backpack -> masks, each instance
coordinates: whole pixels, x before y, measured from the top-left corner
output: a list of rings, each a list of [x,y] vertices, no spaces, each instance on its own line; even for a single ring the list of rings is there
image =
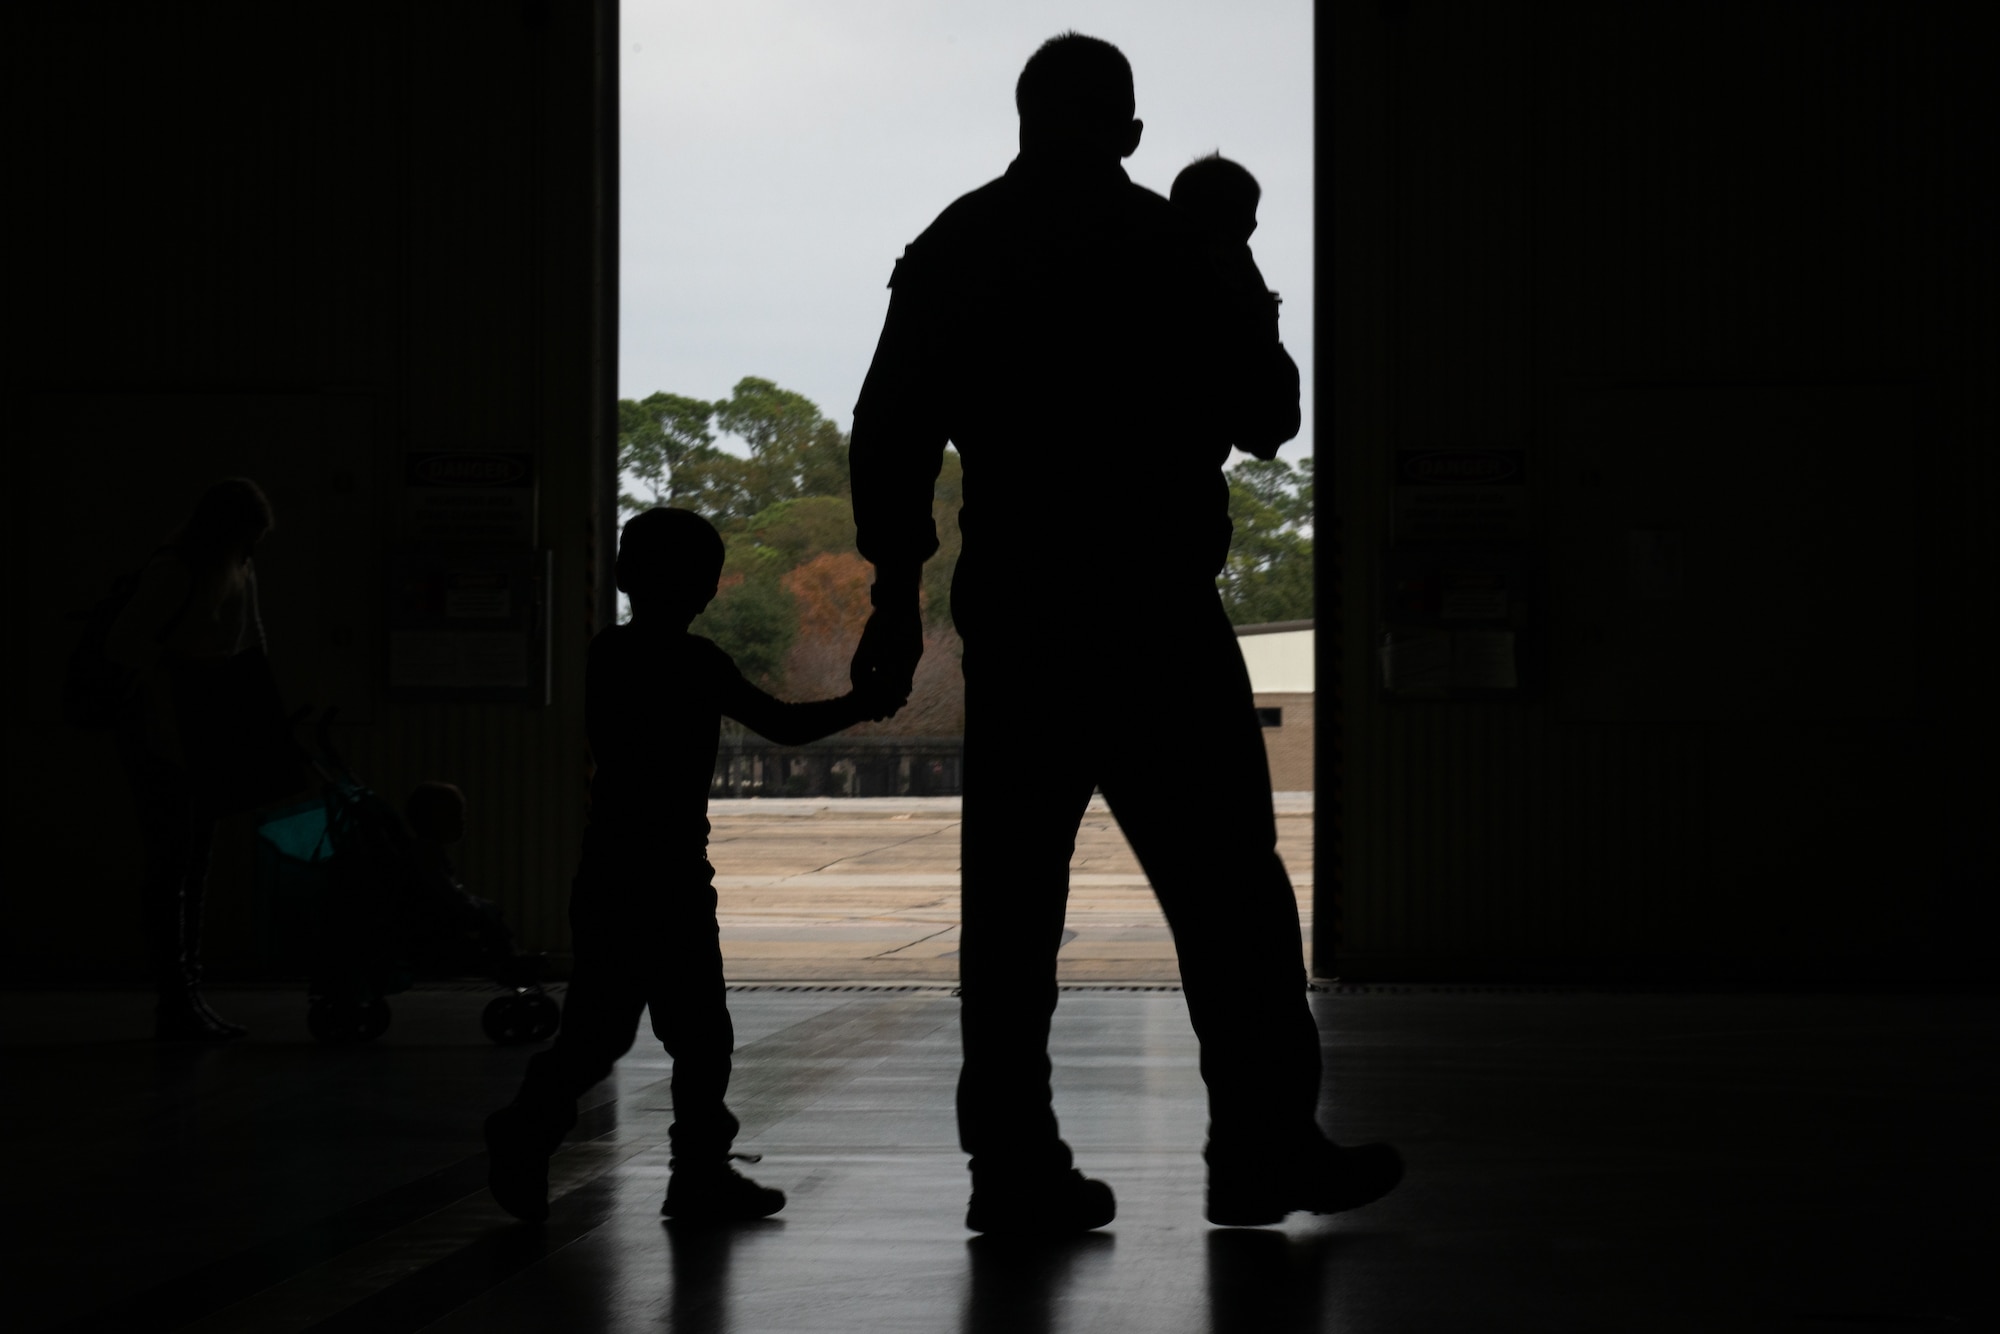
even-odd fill
[[[123,573],[83,618],[86,623],[81,639],[66,661],[61,714],[65,723],[86,730],[110,730],[131,713],[137,694],[138,674],[109,660],[106,649],[111,628],[138,590],[144,574],[144,568]],[[194,599],[193,584],[179,609],[156,636],[156,641],[164,641],[177,627]]]

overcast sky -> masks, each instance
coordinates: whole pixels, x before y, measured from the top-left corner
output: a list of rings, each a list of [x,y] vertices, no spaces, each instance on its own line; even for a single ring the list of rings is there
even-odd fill
[[[1282,336],[1306,375],[1305,427],[1282,456],[1294,459],[1312,453],[1312,4],[1306,0],[779,0],[623,0],[622,21],[620,397],[639,398],[658,389],[713,400],[751,374],[804,394],[846,429],[887,307],[886,280],[899,253],[950,201],[1002,173],[1017,149],[1013,85],[1024,62],[1045,39],[1069,28],[1116,43],[1133,63],[1143,142],[1125,167],[1135,181],[1163,193],[1190,158],[1219,149],[1257,175],[1265,192],[1253,249],[1268,283],[1283,295]]]

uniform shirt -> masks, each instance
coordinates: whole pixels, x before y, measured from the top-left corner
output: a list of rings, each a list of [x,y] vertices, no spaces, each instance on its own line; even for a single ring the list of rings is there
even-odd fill
[[[1266,456],[1299,430],[1299,373],[1279,343],[1268,297],[1247,317],[1199,230],[1164,198],[1132,183],[1116,164],[1069,164],[1022,156],[1000,178],[957,200],[907,248],[892,277],[890,309],[854,415],[850,457],[859,550],[878,566],[919,564],[937,550],[931,495],[947,439],[964,457],[960,584],[991,589],[998,578],[1018,588],[1085,576],[1123,581],[1211,581],[1227,554],[1230,530],[1223,467],[1233,443]]]
[[[747,681],[727,654],[711,641],[678,628],[660,630],[636,622],[608,627],[591,640],[586,673],[585,722],[593,763],[590,821],[595,840],[639,838],[650,851],[663,856],[702,855],[709,831],[706,809],[716,763],[722,716],[732,717],[778,744],[804,744],[853,723],[859,715],[846,697],[809,703],[783,703]]]

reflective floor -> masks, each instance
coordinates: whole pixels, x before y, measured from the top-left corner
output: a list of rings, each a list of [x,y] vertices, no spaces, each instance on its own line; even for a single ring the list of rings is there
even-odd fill
[[[1606,995],[1397,989],[1316,997],[1330,1065],[1323,1120],[1341,1140],[1395,1139],[1411,1164],[1405,1187],[1365,1211],[1256,1230],[1211,1229],[1202,1219],[1202,1094],[1182,999],[1174,992],[1070,991],[1055,1037],[1060,1114],[1082,1165],[1117,1189],[1120,1217],[1103,1232],[1051,1247],[994,1244],[963,1231],[966,1179],[951,1123],[958,1004],[944,991],[737,990],[739,1147],[766,1155],[751,1174],[790,1193],[788,1209],[764,1224],[703,1231],[662,1224],[667,1065],[642,1047],[599,1089],[555,1169],[559,1199],[545,1228],[516,1226],[484,1196],[479,1117],[510,1095],[528,1051],[492,1047],[476,1023],[487,992],[439,989],[402,994],[388,1036],[362,1048],[313,1045],[296,992],[217,990],[217,1008],[255,1027],[251,1040],[219,1050],[147,1042],[147,998],[137,993],[11,994],[0,1020],[8,1159],[7,1327],[12,1330],[746,1331],[752,1334],[1283,1331],[1779,1331],[1796,1334],[2000,1328],[1993,1286],[1999,1109],[1993,998]]]

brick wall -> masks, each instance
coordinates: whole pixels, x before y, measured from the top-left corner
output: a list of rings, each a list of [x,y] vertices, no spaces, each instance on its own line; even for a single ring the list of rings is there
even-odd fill
[[[1314,695],[1310,693],[1260,692],[1253,696],[1258,710],[1280,710],[1279,726],[1265,726],[1263,731],[1274,791],[1312,791],[1314,786]]]

